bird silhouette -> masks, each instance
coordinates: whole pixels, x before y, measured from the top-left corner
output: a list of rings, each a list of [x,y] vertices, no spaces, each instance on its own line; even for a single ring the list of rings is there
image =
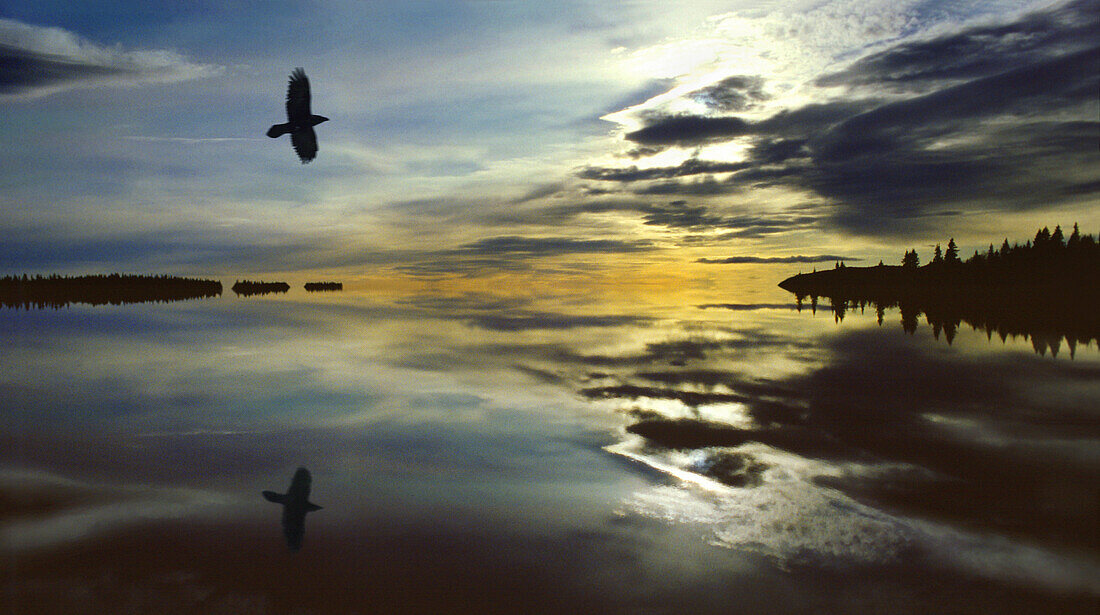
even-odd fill
[[[295,473],[287,493],[281,494],[271,491],[263,491],[262,495],[266,500],[283,505],[282,520],[282,526],[288,546],[291,551],[300,551],[305,530],[305,518],[307,513],[323,509],[309,501],[309,496],[311,488],[311,475],[305,467],[299,467]]]
[[[318,150],[317,139],[313,127],[330,119],[319,115],[312,115],[310,106],[311,102],[310,83],[301,67],[294,69],[289,79],[286,100],[287,123],[273,125],[266,134],[273,139],[287,133],[291,134],[292,146],[303,164],[307,163],[314,159]]]

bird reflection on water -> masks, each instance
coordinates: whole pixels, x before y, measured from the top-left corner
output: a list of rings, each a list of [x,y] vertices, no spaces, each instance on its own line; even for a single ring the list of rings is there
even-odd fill
[[[323,509],[322,507],[308,501],[311,487],[311,475],[305,467],[299,467],[295,473],[290,486],[286,494],[281,494],[271,491],[263,491],[262,495],[269,501],[283,505],[282,526],[288,547],[293,552],[300,551],[305,529],[305,518],[307,513]]]

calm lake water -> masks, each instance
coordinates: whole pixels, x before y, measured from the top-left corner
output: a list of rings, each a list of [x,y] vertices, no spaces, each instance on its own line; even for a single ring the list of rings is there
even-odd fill
[[[45,310],[0,310],[0,541],[4,613],[352,613],[393,612],[622,613],[1095,613],[1100,603],[1100,358],[1096,343],[1068,345],[1064,340],[1007,338],[962,326],[948,335],[924,323],[908,335],[895,312],[848,310],[840,323],[825,306],[797,311],[793,297],[769,286],[744,300],[719,291],[667,295],[588,292],[380,292],[358,287],[336,294],[307,294],[298,287],[287,295]],[[299,465],[313,473],[312,500],[324,508],[308,514],[302,551],[289,553],[280,528],[280,507],[261,498],[262,489],[284,492]]]

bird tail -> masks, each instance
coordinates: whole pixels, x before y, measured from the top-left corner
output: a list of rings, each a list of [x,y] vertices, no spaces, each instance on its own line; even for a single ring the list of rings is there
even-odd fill
[[[270,127],[266,134],[268,137],[275,138],[292,131],[291,127],[289,123],[285,123],[283,124],[276,124]]]

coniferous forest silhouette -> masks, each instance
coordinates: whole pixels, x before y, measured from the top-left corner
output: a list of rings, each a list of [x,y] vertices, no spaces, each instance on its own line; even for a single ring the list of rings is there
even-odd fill
[[[150,302],[166,302],[217,297],[221,296],[223,289],[221,281],[165,275],[136,275],[114,273],[78,276],[63,276],[58,274],[29,276],[25,274],[0,276],[0,306],[15,309],[56,309],[75,304],[102,305],[115,305]],[[288,292],[290,287],[288,283],[243,280],[235,283],[231,288],[235,294],[242,297]],[[303,288],[308,292],[344,290],[341,282],[307,282]]]
[[[162,275],[155,276],[141,275],[126,275],[114,273],[106,275],[91,275],[70,277],[57,275],[29,277],[25,274],[21,276],[7,276],[0,278],[0,305],[9,308],[60,308],[76,303],[98,305],[151,302],[164,302],[221,296],[223,286],[218,281]]]
[[[875,308],[881,325],[886,308],[899,308],[903,330],[913,334],[923,313],[937,340],[942,332],[947,342],[952,342],[961,321],[1003,339],[1020,336],[1031,340],[1036,353],[1057,355],[1064,338],[1072,357],[1078,345],[1100,340],[1100,288],[1100,245],[1092,235],[1082,235],[1076,223],[1068,240],[1059,225],[1052,233],[1046,226],[1023,245],[1004,240],[998,250],[991,244],[985,253],[978,252],[963,262],[952,237],[945,252],[937,244],[931,262],[922,266],[916,249],[906,251],[899,266],[847,267],[839,261],[833,269],[792,276],[779,285],[796,295],[799,311],[807,297],[815,314],[820,297],[828,298],[836,321],[842,321],[848,310]]]
[[[282,282],[269,282],[244,280],[238,281],[230,288],[239,296],[243,296],[262,295],[276,293],[286,293],[290,288],[289,284]]]

